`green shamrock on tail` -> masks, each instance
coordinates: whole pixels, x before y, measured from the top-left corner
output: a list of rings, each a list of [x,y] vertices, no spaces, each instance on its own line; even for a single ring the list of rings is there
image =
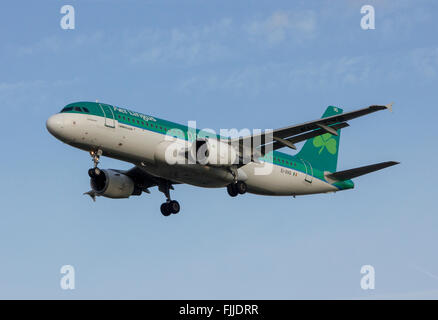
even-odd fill
[[[313,144],[316,148],[320,148],[318,154],[322,154],[321,153],[325,147],[329,153],[334,155],[336,152],[337,143],[330,133],[327,133],[322,135],[318,136],[313,139]]]

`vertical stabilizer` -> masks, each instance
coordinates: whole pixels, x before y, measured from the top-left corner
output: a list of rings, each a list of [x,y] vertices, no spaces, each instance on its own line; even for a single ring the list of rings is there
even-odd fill
[[[337,136],[330,133],[326,133],[307,140],[302,148],[296,157],[308,161],[313,167],[322,171],[326,171],[335,172],[337,167],[338,154],[341,128],[337,132]],[[324,113],[322,117],[323,118],[343,113],[343,110],[333,106],[329,106]]]

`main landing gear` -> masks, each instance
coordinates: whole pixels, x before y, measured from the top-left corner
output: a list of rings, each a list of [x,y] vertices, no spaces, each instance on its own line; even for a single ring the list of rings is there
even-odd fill
[[[180,206],[178,202],[174,200],[170,200],[172,201],[168,201],[162,204],[160,208],[161,212],[164,216],[168,216],[172,214],[176,214],[179,213],[180,209]]]
[[[228,193],[231,197],[235,197],[239,194],[245,194],[247,191],[247,185],[245,182],[241,181],[237,181],[237,182],[229,184],[227,187],[227,191]]]
[[[170,189],[174,189],[169,181],[165,181],[163,184],[159,185],[159,191],[160,191],[164,193],[166,197],[166,202],[162,204],[160,208],[161,212],[164,216],[168,216],[172,214],[176,214],[180,212],[180,207],[179,203],[175,200],[171,200],[170,195]]]

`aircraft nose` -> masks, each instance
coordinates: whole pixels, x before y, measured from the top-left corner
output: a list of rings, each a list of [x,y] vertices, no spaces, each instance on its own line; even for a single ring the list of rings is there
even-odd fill
[[[60,136],[60,134],[63,128],[63,116],[60,114],[55,114],[48,118],[48,119],[46,122],[46,127],[49,132],[56,137]]]

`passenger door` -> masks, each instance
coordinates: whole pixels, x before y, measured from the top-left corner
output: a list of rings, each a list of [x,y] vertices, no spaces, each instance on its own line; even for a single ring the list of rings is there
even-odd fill
[[[303,163],[306,170],[306,175],[304,180],[309,183],[312,183],[313,179],[313,169],[309,161],[302,159],[301,160]]]
[[[115,117],[114,112],[111,106],[99,103],[99,105],[104,115],[105,119],[105,126],[112,128],[115,128]]]

